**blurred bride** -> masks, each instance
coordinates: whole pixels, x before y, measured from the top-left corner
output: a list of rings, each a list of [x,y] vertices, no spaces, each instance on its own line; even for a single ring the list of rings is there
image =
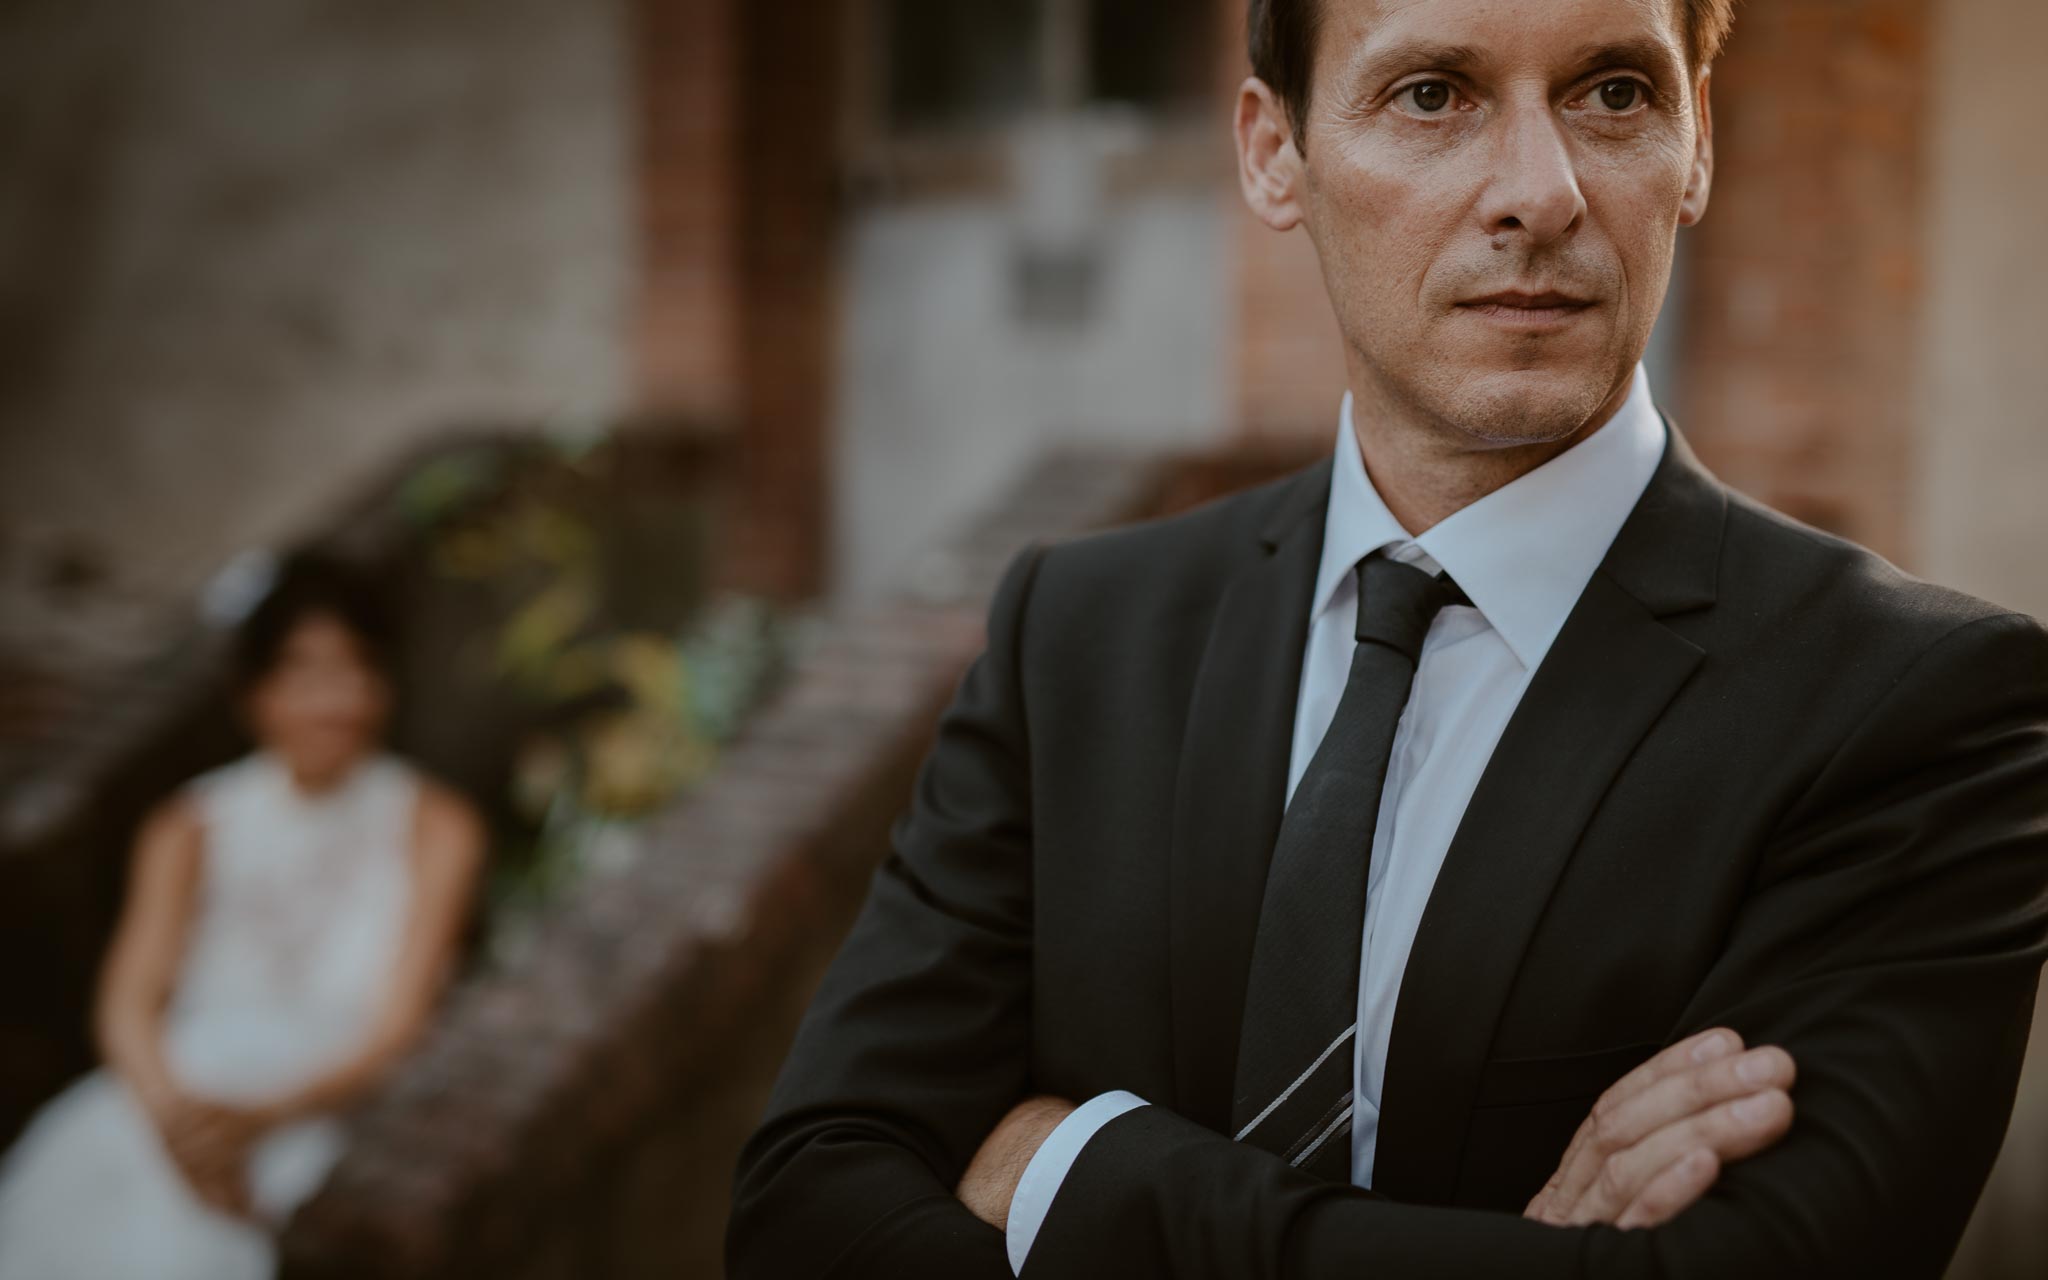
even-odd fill
[[[257,1279],[275,1271],[274,1233],[341,1154],[337,1108],[372,1085],[412,1043],[430,1017],[456,949],[483,853],[482,825],[468,804],[380,746],[391,697],[383,623],[365,586],[335,563],[299,558],[242,626],[237,696],[256,748],[184,785],[149,816],[137,836],[125,904],[100,980],[93,1024],[105,1062],[39,1110],[0,1167],[0,1280]]]

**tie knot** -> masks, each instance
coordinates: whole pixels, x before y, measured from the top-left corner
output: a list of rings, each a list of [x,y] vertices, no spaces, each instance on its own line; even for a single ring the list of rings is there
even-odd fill
[[[1423,641],[1436,614],[1447,605],[1469,603],[1467,597],[1447,575],[1433,575],[1413,565],[1401,563],[1376,552],[1361,561],[1357,570],[1358,596],[1356,639],[1361,642],[1373,641],[1401,652],[1412,662],[1418,662]]]

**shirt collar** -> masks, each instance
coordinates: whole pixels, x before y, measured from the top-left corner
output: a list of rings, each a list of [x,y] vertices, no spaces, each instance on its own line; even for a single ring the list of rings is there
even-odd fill
[[[1656,410],[1645,371],[1638,364],[1629,395],[1617,414],[1588,438],[1413,538],[1395,519],[1367,476],[1353,427],[1351,394],[1344,395],[1312,619],[1331,607],[1361,558],[1390,544],[1400,556],[1448,572],[1527,670],[1538,666],[1662,459],[1667,432]]]

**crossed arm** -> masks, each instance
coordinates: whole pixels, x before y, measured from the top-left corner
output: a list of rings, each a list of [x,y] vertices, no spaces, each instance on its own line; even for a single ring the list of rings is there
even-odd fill
[[[1710,1190],[1676,1219],[1635,1231],[1595,1222],[1566,1226],[1493,1212],[1405,1204],[1316,1178],[1154,1105],[1115,1118],[1082,1149],[1034,1244],[1025,1276],[1158,1276],[1186,1280],[1383,1275],[1630,1277],[1939,1275],[1960,1234],[2004,1136],[2048,939],[2048,635],[2029,619],[2008,614],[1964,624],[1927,649],[1850,734],[1779,829],[1723,951],[1680,1025],[1735,1028],[1751,1044],[1781,1045],[1798,1064],[1797,1123],[1770,1149],[1721,1168]],[[984,1140],[1030,1088],[1030,791],[1017,670],[1021,619],[1041,554],[1035,549],[1014,560],[992,603],[988,648],[965,676],[865,907],[809,1010],[764,1120],[741,1157],[727,1245],[729,1275],[1009,1279],[1004,1236],[953,1193]]]
[[[1608,1088],[1591,1109],[1545,1186],[1531,1200],[1522,1216],[1557,1225],[1613,1224],[1625,1228],[1657,1225],[1676,1216],[1712,1187],[1724,1162],[1748,1157],[1781,1139],[1793,1120],[1789,1091],[1797,1068],[1786,1051],[1771,1045],[1745,1051],[1739,1034],[1730,1028],[1711,1028],[1668,1046]],[[1043,1094],[1017,1103],[984,1141],[969,1164],[956,1193],[978,1217],[1005,1232],[1014,1266],[1023,1247],[1011,1218],[1020,1186],[1044,1145],[1078,1108],[1065,1099]],[[1038,1208],[1057,1190],[1057,1174],[1039,1173]]]

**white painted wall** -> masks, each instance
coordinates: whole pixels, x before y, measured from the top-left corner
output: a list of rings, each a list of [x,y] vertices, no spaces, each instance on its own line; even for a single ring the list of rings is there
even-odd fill
[[[1088,324],[1054,330],[1021,324],[1013,313],[1009,255],[1020,228],[1018,208],[1003,201],[977,201],[878,207],[856,214],[848,230],[835,465],[834,581],[854,598],[885,589],[913,570],[915,557],[1002,490],[1029,458],[1059,442],[1196,444],[1222,435],[1231,394],[1225,343],[1231,328],[1227,226],[1211,193],[1195,190],[1108,205],[1094,226],[1102,267],[1098,307]]]

